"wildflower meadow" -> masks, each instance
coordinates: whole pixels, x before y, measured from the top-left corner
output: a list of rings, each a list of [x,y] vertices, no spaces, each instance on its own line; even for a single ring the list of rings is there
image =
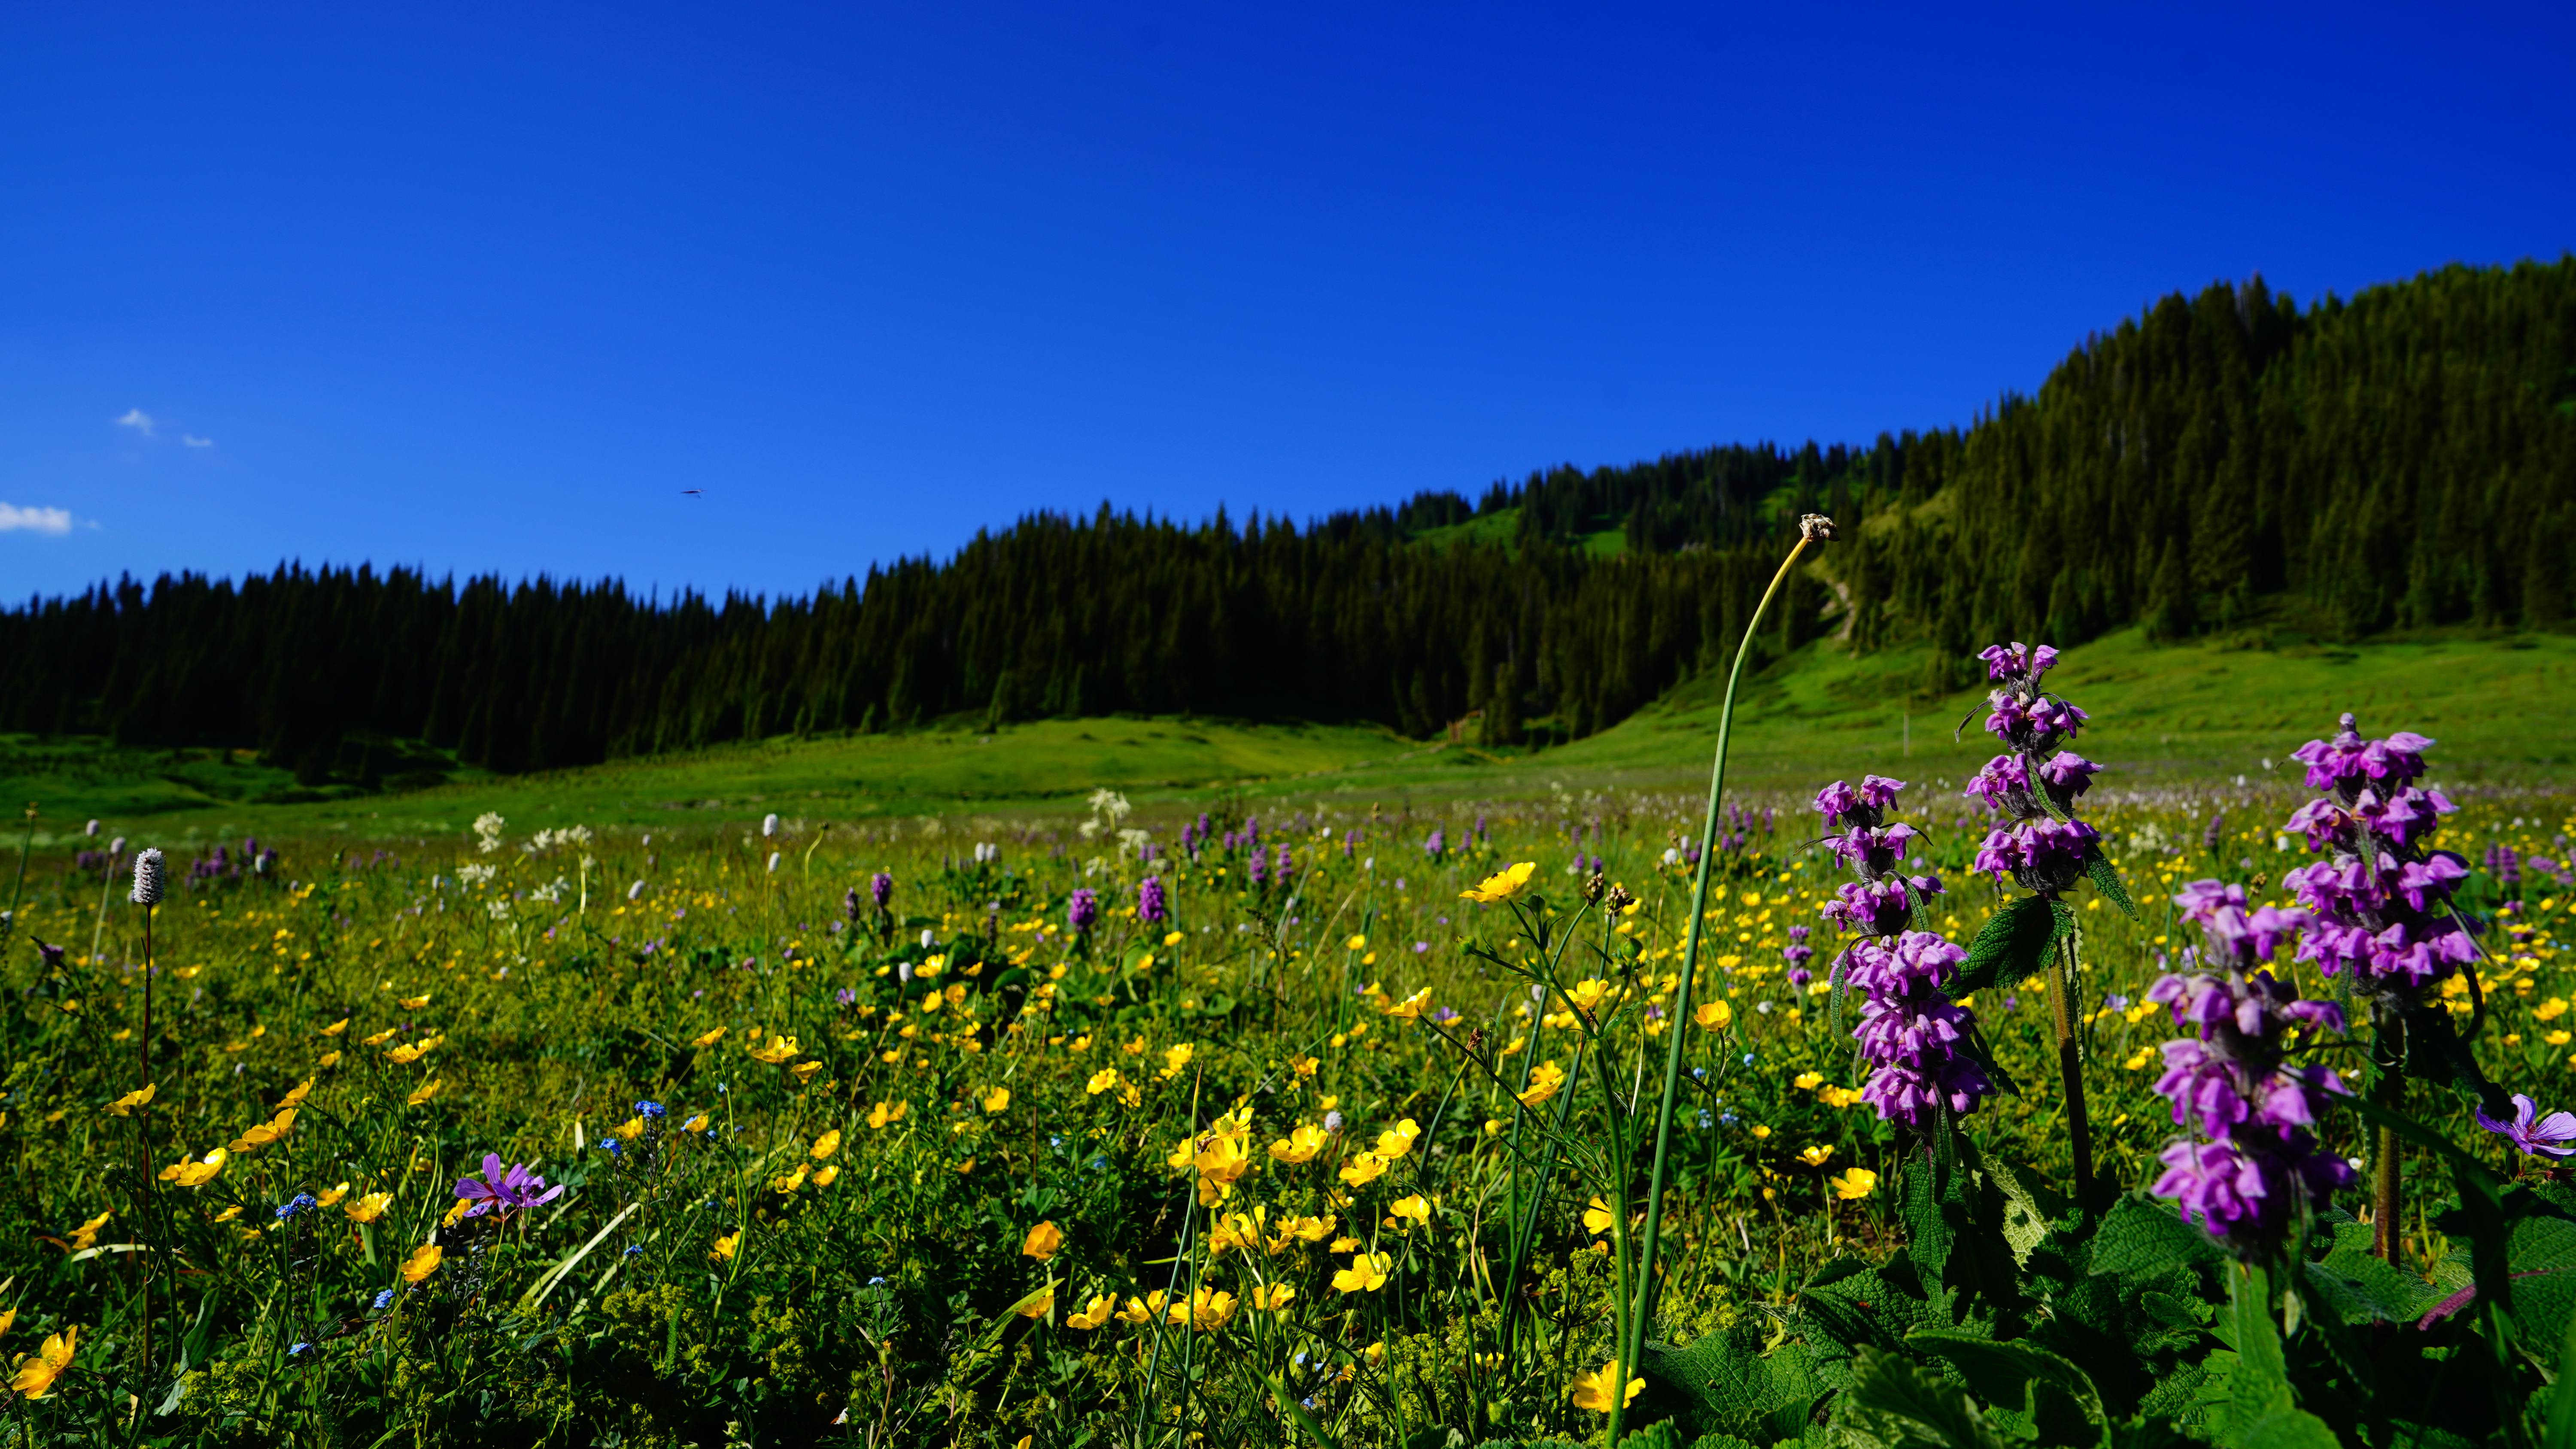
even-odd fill
[[[26,822],[14,860],[0,1148],[13,1159],[0,1302],[7,1443],[1143,1446],[1167,1444],[1768,1446],[2562,1443],[2575,1432],[2576,1196],[2558,1164],[2576,1151],[2567,800],[2445,789],[2439,743],[2319,700],[2314,742],[2253,781],[2124,784],[2121,762],[2083,757],[2084,705],[2049,689],[2050,648],[2000,640],[1983,654],[1994,759],[1971,778],[1884,778],[1817,759],[1805,791],[1696,797],[1609,790],[1442,804],[1220,799],[1157,814],[1101,789],[1080,816],[520,831],[494,813],[442,839],[155,844],[148,822]]]

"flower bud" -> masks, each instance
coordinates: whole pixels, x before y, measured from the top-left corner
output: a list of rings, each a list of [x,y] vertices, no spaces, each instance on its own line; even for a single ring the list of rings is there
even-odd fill
[[[163,897],[165,872],[163,853],[157,848],[146,848],[137,855],[134,865],[133,882],[130,898],[132,903],[148,908],[159,905]]]

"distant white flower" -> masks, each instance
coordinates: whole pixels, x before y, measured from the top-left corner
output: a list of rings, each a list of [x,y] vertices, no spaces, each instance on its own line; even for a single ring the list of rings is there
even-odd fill
[[[780,817],[774,812],[766,815],[763,822],[761,832],[764,839],[773,838],[777,835],[780,827]]]
[[[495,897],[487,903],[486,909],[489,917],[495,921],[503,921],[509,919],[511,912],[511,906],[507,897]]]
[[[780,852],[772,851],[768,856],[766,868],[768,872],[775,873],[781,858]]]
[[[478,863],[470,863],[460,866],[458,873],[460,880],[468,886],[488,884],[497,875],[497,867],[488,864]]]
[[[645,889],[645,883],[641,878],[634,880],[627,893],[627,899],[631,902],[639,900]]]
[[[496,812],[485,812],[474,821],[473,830],[481,853],[489,854],[500,850],[505,822],[504,817]]]
[[[164,856],[158,848],[146,848],[134,859],[133,880],[130,898],[133,904],[148,907],[156,906],[161,900],[164,892]]]

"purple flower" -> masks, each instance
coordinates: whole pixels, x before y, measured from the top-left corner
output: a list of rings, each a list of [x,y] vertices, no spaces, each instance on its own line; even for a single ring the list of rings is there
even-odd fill
[[[1442,830],[1435,828],[1425,841],[1424,848],[1426,854],[1436,860],[1445,853],[1445,838]]]
[[[1077,887],[1069,895],[1067,920],[1069,928],[1078,935],[1087,934],[1098,923],[1100,908],[1096,893],[1088,887]]]
[[[1248,856],[1245,867],[1247,883],[1257,889],[1266,887],[1268,878],[1268,859],[1266,853],[1254,848]]]
[[[1169,918],[1165,886],[1158,876],[1148,876],[1138,883],[1137,919],[1143,924],[1160,924]]]
[[[511,1164],[506,1169],[498,1154],[486,1154],[482,1178],[460,1178],[455,1187],[456,1196],[474,1203],[466,1215],[473,1218],[497,1211],[503,1215],[544,1204],[560,1196],[564,1190],[560,1184],[549,1189],[543,1177],[532,1174],[526,1164]]]
[[[2476,1112],[2477,1121],[2484,1128],[2505,1138],[2518,1150],[2527,1155],[2542,1156],[2554,1161],[2576,1156],[2576,1114],[2561,1110],[2540,1118],[2536,1102],[2529,1096],[2517,1093],[2512,1096],[2516,1115],[2511,1123],[2500,1122],[2490,1117],[2481,1106]]]
[[[1277,847],[1275,861],[1275,877],[1277,882],[1283,889],[1289,885],[1295,868],[1291,847],[1283,843]]]
[[[2060,651],[2045,645],[2032,648],[2017,641],[2008,646],[1996,645],[1983,650],[1978,657],[1986,662],[1990,681],[2002,683],[2025,683],[2035,685],[2038,680],[2057,660]]]
[[[1966,1049],[1973,1013],[1948,998],[1939,988],[1965,958],[1963,949],[1932,932],[1907,931],[1897,936],[1856,941],[1846,950],[1838,967],[1853,987],[1865,993],[1854,1037],[1871,1074],[1861,1094],[1883,1118],[1921,1130],[1938,1122],[1941,1114],[1966,1115],[1992,1090],[1992,1084]]]
[[[888,909],[894,889],[895,882],[890,873],[880,871],[873,875],[870,882],[870,895],[875,906],[880,912]]]
[[[1814,806],[1830,826],[1837,826],[1854,813],[1859,803],[1858,795],[1847,782],[1838,780],[1821,789],[1814,798]]]
[[[2318,1202],[2354,1179],[2349,1165],[2318,1148],[2310,1132],[2325,1106],[2325,1095],[2346,1090],[2335,1074],[2323,1065],[2289,1066],[2283,1061],[2285,1030],[2341,1031],[2343,1012],[2333,1003],[2303,1000],[2266,970],[2228,974],[2164,975],[2146,992],[2146,1000],[2169,1007],[2176,1024],[2194,1028],[2195,1036],[2168,1041],[2161,1047],[2166,1069],[2154,1089],[2173,1103],[2172,1120],[2210,1141],[2174,1143],[2161,1157],[2168,1169],[2151,1189],[2240,1255],[2258,1258],[2276,1253],[2300,1193]],[[2265,945],[2251,928],[2229,937],[2223,922],[2243,919],[2241,890],[2198,881],[2177,897],[2233,961],[2278,949],[2278,937]]]

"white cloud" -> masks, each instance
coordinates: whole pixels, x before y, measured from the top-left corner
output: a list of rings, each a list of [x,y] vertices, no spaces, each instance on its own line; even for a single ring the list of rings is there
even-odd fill
[[[115,420],[116,425],[133,428],[146,437],[154,436],[155,423],[153,419],[139,408],[131,408],[126,414]]]
[[[185,445],[192,448],[207,448],[213,446],[213,440],[209,438],[204,438],[189,434],[183,433],[182,440]]]
[[[72,517],[67,510],[48,507],[20,508],[0,501],[0,534],[22,530],[45,535],[60,536],[67,534],[72,527]]]

